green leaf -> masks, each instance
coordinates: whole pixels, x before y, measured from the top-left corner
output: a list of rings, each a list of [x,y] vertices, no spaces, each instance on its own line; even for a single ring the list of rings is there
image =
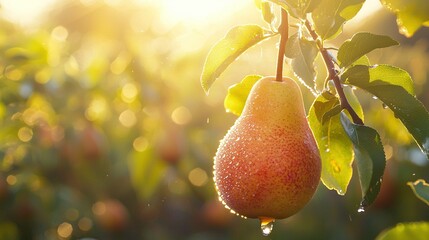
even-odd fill
[[[354,62],[353,63],[351,66],[359,65],[370,66],[371,64],[369,58],[365,55],[361,57]]]
[[[328,39],[337,35],[340,31],[343,24],[348,20],[352,19],[358,12],[362,6],[365,0],[322,0],[320,4],[316,7],[312,13],[312,17],[315,27],[316,31],[322,39]]]
[[[323,114],[321,121],[322,125],[324,124],[334,116],[338,115],[342,110],[342,108],[340,104],[338,102],[338,104],[331,108],[330,110]]]
[[[397,17],[397,22],[399,29],[400,33],[407,37],[411,37],[419,28],[423,26],[427,26],[427,21],[429,21],[429,1],[425,0],[381,0],[382,4],[391,11],[395,13]]]
[[[306,16],[306,13],[313,11],[316,6],[322,1],[320,0],[267,0],[274,3],[280,6],[286,10],[294,17],[300,19],[305,20]]]
[[[299,36],[301,34],[295,33],[297,34],[292,35],[287,42],[285,50],[285,56],[291,59],[291,65],[294,72],[297,77],[309,87],[313,87],[315,83],[316,73],[314,63],[316,56],[317,58],[318,51],[317,47],[315,43]]]
[[[308,120],[314,135],[320,151],[322,162],[322,170],[321,179],[323,183],[327,188],[336,190],[338,194],[343,195],[346,193],[348,185],[352,176],[352,172],[353,152],[352,145],[341,124],[339,114],[332,116],[322,124],[324,114],[325,115],[339,104],[339,100],[334,95],[324,92],[316,98],[309,111]]]
[[[343,86],[343,90],[345,95],[348,100],[349,103],[353,109],[362,120],[364,120],[364,115],[362,107],[352,88],[348,86]],[[333,116],[337,115],[338,114],[342,111],[342,108],[339,101],[338,100],[338,104],[336,105],[324,114],[323,115],[322,120],[322,124],[323,124]]]
[[[388,65],[384,65],[368,66],[358,65],[349,69],[342,75],[342,79],[346,80],[346,82],[356,86],[364,89],[377,86],[397,86],[403,88],[407,92],[412,95],[414,95],[414,89],[413,82],[410,75],[404,70],[397,67],[392,66]]]
[[[258,80],[262,78],[262,76],[258,75],[249,75],[244,78],[241,82],[231,86],[228,90],[228,93],[224,101],[224,106],[227,112],[230,112],[238,116],[240,116],[245,105],[245,103],[250,92],[253,86]]]
[[[364,120],[364,114],[363,109],[357,97],[354,93],[353,89],[351,87],[343,86],[343,90],[345,94],[345,95],[348,100],[350,104],[353,109],[362,120]]]
[[[160,159],[154,158],[155,154],[153,148],[149,148],[142,152],[134,152],[130,155],[128,163],[130,173],[131,181],[134,187],[137,191],[140,197],[144,199],[150,199],[153,195],[157,189],[163,178],[167,169],[167,163]]]
[[[414,193],[417,197],[428,205],[429,205],[429,184],[424,181],[424,180],[421,179],[414,182],[408,182],[407,185],[409,185],[412,189]]]
[[[246,50],[263,40],[274,35],[275,34],[268,35],[264,35],[264,31],[259,25],[245,25],[243,26],[238,26],[231,29],[224,38],[214,45],[208,54],[203,70],[201,78],[201,85],[207,94],[213,83],[226,68]]]
[[[378,240],[403,240],[407,239],[418,240],[427,240],[427,239],[429,235],[429,222],[413,222],[409,223],[400,223],[398,224],[393,228],[384,231],[375,239]]]
[[[365,32],[355,34],[350,40],[345,41],[339,49],[337,57],[340,62],[340,67],[347,67],[362,57],[366,54],[374,50],[379,48],[383,48],[391,46],[398,45],[399,43],[388,36],[381,35],[377,35]]]
[[[411,134],[423,152],[429,157],[429,114],[422,103],[414,96],[414,90],[411,78],[406,71],[398,68],[386,65],[382,65],[375,67],[362,66],[361,65],[350,68],[341,77],[346,84],[350,84],[363,89],[374,95],[393,111],[396,117],[401,121]]]
[[[273,12],[272,4],[269,2],[264,1],[262,2],[261,3],[261,10],[263,18],[268,24],[272,24],[275,18],[275,16]]]
[[[341,116],[341,122],[354,147],[355,159],[358,171],[361,188],[363,197],[360,206],[364,208],[370,205],[376,198],[380,190],[382,177],[384,172],[386,161],[383,146],[381,142],[381,138],[375,130],[369,127],[362,125],[356,125],[350,121],[346,114],[342,113]]]

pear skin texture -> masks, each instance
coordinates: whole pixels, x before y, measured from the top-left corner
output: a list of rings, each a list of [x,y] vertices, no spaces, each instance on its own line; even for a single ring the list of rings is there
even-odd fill
[[[235,214],[249,218],[267,218],[282,219],[294,215],[307,204],[314,194],[319,183],[321,172],[321,163],[319,151],[313,135],[309,127],[306,117],[301,92],[296,82],[289,78],[283,78],[282,82],[275,81],[275,77],[265,77],[258,81],[253,87],[249,95],[242,113],[220,143],[214,161],[214,181],[221,201]]]

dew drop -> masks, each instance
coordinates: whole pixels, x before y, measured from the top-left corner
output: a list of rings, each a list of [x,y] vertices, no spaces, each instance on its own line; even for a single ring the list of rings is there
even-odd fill
[[[274,224],[275,219],[271,218],[261,217],[260,219],[261,223],[261,227],[262,233],[264,236],[268,236],[272,231],[273,227],[273,222]]]
[[[379,98],[375,96],[371,97],[376,100]]]
[[[360,213],[366,212],[365,211],[365,210],[363,206],[362,205],[358,208],[357,212]]]
[[[328,153],[329,151],[330,153],[330,149],[328,148],[324,151]]]

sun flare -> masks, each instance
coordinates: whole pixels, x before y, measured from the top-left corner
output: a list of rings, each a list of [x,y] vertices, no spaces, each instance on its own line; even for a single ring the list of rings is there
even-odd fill
[[[235,0],[233,3],[229,0],[218,0],[214,1],[210,0],[160,0],[160,5],[163,12],[164,18],[169,21],[176,22],[180,22],[198,24],[208,23],[218,21],[222,21],[222,19],[232,14],[245,6],[250,1],[246,0]]]

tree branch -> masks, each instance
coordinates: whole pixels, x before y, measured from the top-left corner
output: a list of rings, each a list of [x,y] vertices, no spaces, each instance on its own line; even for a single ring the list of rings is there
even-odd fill
[[[328,71],[328,79],[333,80],[336,90],[340,99],[341,108],[347,110],[352,118],[352,119],[355,124],[364,125],[363,120],[359,117],[350,104],[347,99],[344,92],[343,87],[336,71],[334,61],[328,52],[326,48],[324,48],[322,43],[318,35],[312,27],[310,22],[308,20],[304,23],[307,29],[312,37],[316,42],[320,52],[322,56]]]
[[[277,65],[276,77],[276,81],[282,81],[283,75],[284,56],[285,52],[285,46],[287,42],[289,35],[288,29],[289,25],[288,16],[288,12],[284,9],[282,7],[281,12],[281,23],[279,27],[280,38],[280,42],[278,54]]]

